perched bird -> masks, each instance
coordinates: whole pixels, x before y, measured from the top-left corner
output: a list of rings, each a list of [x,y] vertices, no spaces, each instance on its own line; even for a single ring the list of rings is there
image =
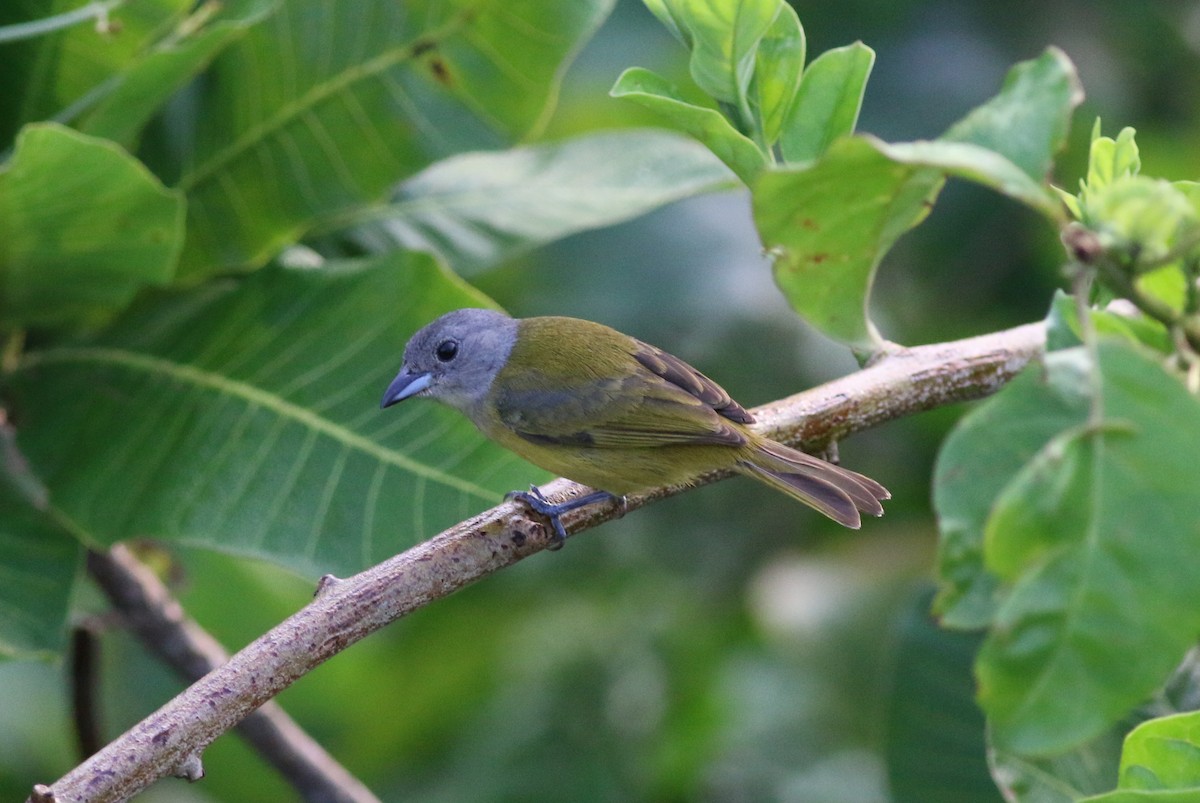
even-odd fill
[[[538,466],[599,490],[559,505],[549,503],[536,491],[510,493],[550,520],[560,543],[566,534],[558,517],[570,509],[660,485],[682,483],[711,470],[730,469],[770,485],[850,528],[860,527],[860,511],[879,517],[890,493],[876,481],[766,438],[747,427],[754,418],[714,382],[677,357],[599,323],[565,317],[514,318],[490,309],[462,309],[443,315],[416,333],[406,345],[402,368],[386,390],[380,406],[384,408],[408,398],[426,395],[460,411],[486,436]]]

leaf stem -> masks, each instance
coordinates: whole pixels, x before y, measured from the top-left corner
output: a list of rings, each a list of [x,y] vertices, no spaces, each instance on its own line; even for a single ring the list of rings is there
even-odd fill
[[[30,39],[53,33],[95,18],[101,28],[106,27],[109,13],[124,4],[127,0],[95,0],[87,5],[70,11],[36,20],[4,26],[0,26],[0,43]]]

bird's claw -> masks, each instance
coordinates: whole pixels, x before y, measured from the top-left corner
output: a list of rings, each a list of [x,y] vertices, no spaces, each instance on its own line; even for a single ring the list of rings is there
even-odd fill
[[[561,521],[560,514],[565,511],[563,504],[555,504],[546,499],[538,487],[531,484],[528,491],[511,491],[504,496],[507,501],[516,500],[521,502],[533,511],[542,515],[549,521],[553,534],[551,539],[546,548],[553,551],[561,549],[565,542],[566,536],[565,528]]]
[[[567,534],[560,518],[562,514],[593,503],[608,500],[616,500],[620,503],[622,516],[626,510],[626,501],[624,496],[619,497],[604,491],[597,491],[559,503],[550,503],[538,487],[531,485],[528,491],[511,491],[505,495],[505,501],[518,500],[535,512],[545,517],[550,523],[553,534],[547,549],[552,550],[561,549],[565,542]]]

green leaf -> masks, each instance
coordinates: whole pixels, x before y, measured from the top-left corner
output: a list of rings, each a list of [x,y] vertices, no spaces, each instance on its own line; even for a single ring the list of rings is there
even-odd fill
[[[1070,748],[1107,729],[1160,686],[1193,642],[1200,627],[1200,587],[1193,581],[1200,569],[1200,499],[1192,482],[1196,455],[1200,453],[1200,403],[1155,361],[1125,343],[1104,341],[1099,348],[1103,422],[1066,431],[1052,440],[1007,486],[998,499],[985,534],[985,561],[1012,587],[997,612],[977,665],[981,702],[988,714],[997,747],[1022,754],[1044,755]],[[1050,384],[1079,385],[1077,372],[1059,375],[1048,358]]]
[[[1091,797],[1078,799],[1072,803],[1196,803],[1198,792],[1195,788],[1183,790],[1125,791],[1117,791]]]
[[[461,275],[477,272],[516,254],[577,232],[621,222],[683,197],[736,185],[736,177],[702,145],[677,135],[653,130],[627,130],[600,133],[552,144],[541,144],[499,152],[466,154],[441,161],[402,184],[392,204],[369,214],[378,220],[356,229],[356,238],[377,252],[397,245],[438,254]]]
[[[33,324],[60,324],[124,306],[141,287],[166,283],[172,278],[183,235],[183,202],[179,194],[163,187],[140,163],[115,144],[48,123],[28,126],[20,133],[13,158],[0,170],[0,328]]]
[[[562,68],[608,12],[613,0],[562,3],[557,0],[418,0],[401,4],[386,0],[368,0],[336,6],[314,0],[292,0],[223,51],[206,75],[206,91],[198,96],[196,145],[163,171],[176,172],[189,200],[189,235],[181,272],[193,278],[232,266],[256,266],[323,221],[383,200],[396,182],[453,153],[502,146],[539,128],[549,109]]]
[[[684,100],[666,80],[652,72],[641,68],[630,68],[624,71],[610,91],[610,96],[629,99],[662,115],[677,129],[694,137],[706,146],[744,182],[748,183],[766,166],[766,157],[752,141],[736,130],[718,110],[693,105]]]
[[[865,351],[876,347],[880,338],[866,314],[875,268],[898,238],[925,218],[947,175],[962,178],[987,186],[1037,210],[1058,226],[1065,218],[1059,197],[1044,183],[1044,173],[1055,150],[1061,145],[1070,111],[1079,100],[1073,68],[1060,52],[1051,48],[1043,57],[1014,67],[1000,94],[952,128],[942,141],[889,144],[867,137],[836,139],[821,153],[827,139],[806,132],[786,149],[789,160],[821,154],[816,160],[769,171],[753,184],[755,219],[765,246],[774,256],[775,279],[795,310],[824,333]],[[793,107],[802,118],[806,83],[812,80],[814,97],[825,97],[825,105],[834,110],[818,131],[836,135],[852,125],[857,102],[853,92],[837,94],[837,59],[830,66],[829,92],[816,93],[825,82],[814,78],[815,62],[806,72]],[[851,50],[837,58],[859,65],[842,86],[852,87],[870,64],[865,50]]]
[[[1200,227],[1200,217],[1190,192],[1168,181],[1144,176],[1123,176],[1096,190],[1089,187],[1081,202],[1081,222],[1096,233],[1105,248],[1123,253],[1131,263],[1161,261],[1171,255],[1179,241],[1193,238]],[[1177,309],[1182,306],[1183,292],[1169,293],[1165,300]],[[1175,285],[1182,283],[1182,275]]]
[[[754,68],[757,47],[772,25],[782,5],[781,0],[667,0],[650,5],[665,5],[673,22],[683,34],[691,51],[690,72],[697,85],[716,100],[741,108],[746,100]]]
[[[880,152],[884,144],[865,138],[846,138],[833,143],[823,158],[806,166],[774,169],[761,175],[752,187],[754,217],[763,243],[774,257],[775,280],[794,309],[823,333],[862,349],[873,349],[879,338],[867,316],[867,302],[876,266],[896,240],[925,217],[943,181],[941,173],[921,166],[898,164]]]
[[[867,81],[875,59],[874,51],[859,41],[850,45],[823,52],[805,71],[796,96],[788,112],[780,140],[781,153],[787,162],[798,163],[819,158],[836,138],[852,134],[856,125]]]
[[[758,45],[750,90],[752,108],[756,108],[762,123],[764,141],[769,144],[775,142],[784,126],[785,117],[800,86],[806,55],[806,41],[805,34],[795,10],[784,2],[774,21]]]
[[[940,529],[938,560],[940,587],[934,606],[944,626],[967,629],[983,628],[991,622],[1001,598],[998,579],[984,567],[984,531],[997,497],[1052,437],[1085,421],[1090,404],[1086,392],[1086,365],[1079,361],[1077,351],[1065,355],[1051,354],[1045,359],[1060,381],[1048,384],[1042,365],[1030,366],[1002,390],[963,417],[946,440],[938,456],[933,479],[933,501]],[[1073,375],[1075,383],[1065,379]]]
[[[825,334],[863,350],[875,349],[879,338],[866,313],[876,265],[901,235],[922,221],[930,210],[946,176],[963,178],[992,188],[1035,209],[1057,224],[1065,218],[1056,195],[998,153],[967,143],[934,141],[890,144],[866,136],[836,139],[822,157],[806,164],[773,169],[759,177],[752,188],[755,220],[765,246],[774,256],[775,279],[794,309]]]
[[[1137,313],[1122,314],[1110,309],[1093,309],[1088,313],[1097,334],[1117,337],[1149,347],[1165,355],[1173,353],[1175,347],[1170,334],[1162,324]],[[1053,351],[1077,346],[1083,343],[1075,298],[1059,290],[1055,294],[1047,324],[1047,349]]]
[[[1054,155],[1065,143],[1073,110],[1084,98],[1074,65],[1060,49],[1051,46],[1038,58],[1017,64],[1010,70],[998,95],[973,111],[954,125],[940,138],[944,141],[971,143],[998,153],[1039,184],[1045,181],[1050,171]]]
[[[1039,212],[1056,226],[1064,222],[1065,217],[1058,197],[1046,183],[1034,179],[1003,155],[987,148],[969,143],[937,140],[879,145],[881,151],[898,163],[923,166],[938,169],[946,175],[971,181],[994,190]]]
[[[10,52],[6,47],[6,89],[0,102],[0,140],[5,141],[22,125],[51,118],[62,121],[65,112],[83,102],[116,76],[140,61],[150,49],[186,17],[193,0],[140,0],[121,4],[108,13],[112,32],[99,31],[95,24],[81,24],[29,42],[9,61]],[[40,17],[79,3],[25,3],[26,8]]]
[[[66,640],[68,616],[83,555],[80,543],[34,508],[0,477],[0,538],[0,656],[14,658],[52,658],[63,650]],[[10,461],[13,455],[9,453],[3,456]],[[4,445],[8,451],[7,432]]]
[[[82,117],[76,121],[76,127],[86,133],[111,139],[127,147],[132,147],[145,124],[173,93],[198,74],[227,46],[263,17],[277,4],[279,0],[255,0],[235,16],[228,13],[199,31],[188,31],[180,37],[172,36],[159,43],[144,57],[126,66],[109,79],[102,99]]]
[[[998,786],[1002,789],[1006,800],[1024,803],[1076,803],[1083,797],[1112,787],[1116,780],[1122,738],[1127,729],[1118,726],[1085,744],[1066,753],[1044,758],[1033,758],[1011,753],[989,746],[988,759]]]
[[[666,0],[643,0],[644,4],[672,34],[679,41],[687,48],[691,49],[691,40],[689,35],[675,18],[674,13],[677,4]]]
[[[1154,719],[1143,723],[1133,730],[1126,739],[1122,756],[1120,789],[1167,790],[1189,789],[1195,794],[1200,794],[1200,712],[1188,712]]]
[[[379,397],[398,367],[405,341],[419,327],[448,309],[490,303],[424,255],[410,254],[316,269],[265,269],[235,282],[225,281],[151,300],[133,308],[98,339],[28,353],[5,382],[11,411],[19,420],[18,445],[48,489],[53,511],[98,545],[135,537],[153,537],[266,558],[306,573],[351,573],[381,560],[499,501],[503,492],[545,476],[479,435],[461,415],[418,399],[397,409],[379,410]]]
[[[1135,140],[1136,130],[1130,127],[1124,127],[1116,139],[1098,136],[1094,137],[1090,145],[1087,177],[1085,185],[1088,191],[1097,191],[1105,188],[1117,180],[1139,175],[1141,166],[1139,150]]]
[[[1002,799],[990,776],[986,760],[983,714],[974,701],[973,658],[981,639],[980,635],[949,632],[938,627],[928,615],[930,593],[923,593],[901,612],[894,628],[896,663],[886,679],[888,691],[884,752],[892,803],[1001,803]]]

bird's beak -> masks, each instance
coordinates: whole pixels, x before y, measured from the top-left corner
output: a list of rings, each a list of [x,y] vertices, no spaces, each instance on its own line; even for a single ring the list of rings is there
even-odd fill
[[[382,409],[416,395],[427,389],[431,385],[432,377],[429,373],[412,372],[406,365],[393,380],[388,387],[384,394],[380,405]]]

